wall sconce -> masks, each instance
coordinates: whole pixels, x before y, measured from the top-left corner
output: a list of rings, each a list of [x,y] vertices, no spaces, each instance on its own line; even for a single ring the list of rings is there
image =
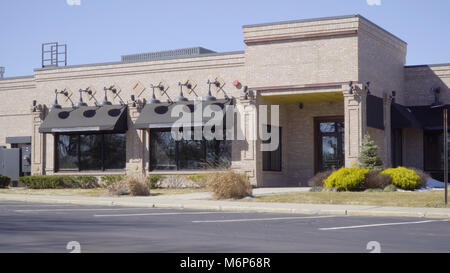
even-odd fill
[[[303,103],[299,103],[298,108],[299,106],[299,108],[301,111],[304,107]]]

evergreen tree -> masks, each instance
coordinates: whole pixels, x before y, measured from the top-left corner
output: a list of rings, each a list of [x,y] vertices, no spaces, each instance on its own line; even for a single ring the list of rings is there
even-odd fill
[[[383,168],[383,164],[382,160],[378,157],[378,147],[370,137],[369,135],[365,135],[364,140],[363,138],[360,154],[358,158],[358,163],[359,167],[374,170],[380,170]]]

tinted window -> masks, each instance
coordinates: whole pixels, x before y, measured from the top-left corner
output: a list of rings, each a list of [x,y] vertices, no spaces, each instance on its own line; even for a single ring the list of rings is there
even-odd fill
[[[179,141],[175,141],[172,137],[170,130],[160,131],[153,131],[152,129],[150,136],[150,145],[151,168],[153,170],[191,170],[211,168],[221,167],[228,168],[231,164],[231,142],[224,140],[189,140],[183,139]]]
[[[126,139],[125,134],[87,134],[83,135],[57,135],[56,148],[56,168],[59,170],[84,171],[101,171],[107,169],[124,169],[126,161]]]
[[[58,160],[59,169],[64,170],[78,170],[79,167],[78,162],[78,136],[74,135],[60,135],[57,140],[57,149],[56,153]]]
[[[102,139],[103,135],[96,135],[80,135],[80,170],[102,170]]]
[[[176,170],[176,157],[175,152],[176,148],[176,144],[174,140],[171,135],[171,131],[157,132],[152,131],[150,135],[151,155],[151,165],[152,169],[157,170]]]
[[[104,146],[104,169],[124,169],[126,161],[126,134],[105,134],[104,137],[103,148]]]

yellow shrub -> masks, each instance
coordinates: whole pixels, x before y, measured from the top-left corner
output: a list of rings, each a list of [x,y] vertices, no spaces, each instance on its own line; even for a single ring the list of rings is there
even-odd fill
[[[328,178],[324,180],[324,185],[329,188],[336,188],[340,190],[345,190],[347,191],[361,189],[363,183],[366,175],[369,171],[368,169],[358,168],[341,168],[331,174]]]
[[[420,177],[414,170],[408,169],[404,167],[396,167],[398,168],[393,168],[387,169],[381,172],[382,174],[386,174],[387,175],[392,179],[392,183],[396,186],[402,189],[407,190],[413,190],[417,188],[420,184]]]

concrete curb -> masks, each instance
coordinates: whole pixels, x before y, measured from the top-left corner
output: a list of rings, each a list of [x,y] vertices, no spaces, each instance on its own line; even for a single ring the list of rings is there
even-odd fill
[[[359,206],[347,205],[330,205],[308,204],[278,203],[255,203],[231,201],[191,200],[179,200],[175,199],[157,200],[122,198],[114,198],[92,197],[58,196],[22,195],[0,194],[0,200],[42,203],[65,204],[88,205],[115,206],[172,209],[182,209],[203,210],[237,212],[253,212],[270,213],[293,214],[326,215],[392,217],[408,217],[431,218],[450,218],[450,209],[430,208],[392,207]]]

